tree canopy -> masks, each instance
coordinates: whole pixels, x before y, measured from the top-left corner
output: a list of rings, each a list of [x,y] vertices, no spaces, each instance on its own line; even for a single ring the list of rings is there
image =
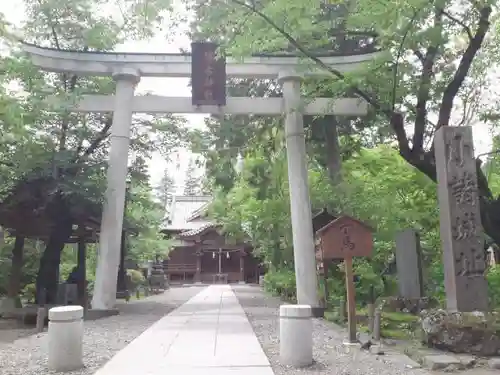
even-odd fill
[[[196,16],[190,28],[193,39],[216,41],[220,46],[220,53],[243,59],[253,54],[289,53],[300,57],[305,65],[315,65],[325,70],[325,79],[305,79],[302,86],[303,97],[359,97],[371,104],[368,116],[358,119],[336,116],[305,118],[311,197],[314,211],[326,206],[335,213],[351,214],[375,227],[375,258],[371,261],[357,260],[356,270],[365,286],[372,282],[389,294],[390,284],[380,282],[380,275],[390,281],[394,256],[394,235],[398,230],[413,227],[422,234],[426,280],[433,293],[442,296],[442,268],[435,181],[436,177],[433,143],[435,131],[443,126],[472,126],[476,137],[498,134],[498,92],[495,82],[499,59],[498,40],[498,15],[496,1],[412,1],[401,3],[365,0],[343,3],[316,1],[264,1],[228,0],[195,1],[189,2]],[[235,236],[250,236],[271,271],[268,275],[272,285],[293,284],[293,260],[282,120],[264,117],[225,116],[208,120],[205,134],[192,136],[193,150],[205,150],[208,172],[218,192],[218,197],[212,206],[212,214]],[[479,190],[483,225],[486,233],[496,244],[500,244],[500,206],[496,164],[497,154],[478,159]],[[228,90],[232,96],[281,96],[280,88],[274,80],[230,80]],[[323,64],[319,55],[347,55],[369,53],[379,51],[371,61],[343,73]],[[244,170],[240,175],[234,174],[233,167],[238,154],[244,155]],[[493,151],[499,146],[494,140]]]
[[[386,0],[346,2],[303,1],[185,0],[194,14],[190,29],[192,40],[211,40],[220,44],[221,52],[240,59],[257,53],[298,55],[305,64],[315,64],[326,71],[325,79],[305,78],[302,88],[304,97],[361,97],[371,105],[367,117],[305,116],[305,123],[312,205],[315,210],[327,207],[334,213],[349,213],[375,227],[375,255],[372,261],[358,260],[355,267],[364,285],[374,284],[381,293],[390,293],[394,235],[398,230],[411,227],[421,231],[428,288],[442,296],[442,271],[438,227],[433,140],[436,130],[444,126],[472,125],[476,136],[491,130],[494,153],[478,161],[479,187],[483,227],[493,242],[500,246],[500,179],[498,171],[498,140],[499,98],[495,81],[500,60],[497,1],[467,1],[455,0],[391,2]],[[264,116],[221,116],[208,118],[204,130],[186,130],[185,121],[178,116],[134,116],[129,162],[131,183],[126,218],[138,231],[129,241],[129,257],[142,262],[169,247],[159,233],[170,191],[171,177],[166,173],[158,190],[151,187],[147,165],[154,151],[166,156],[176,147],[186,144],[205,161],[207,186],[215,195],[210,214],[234,237],[249,237],[269,270],[270,278],[293,285],[293,260],[283,119]],[[4,199],[18,182],[48,176],[58,182],[43,205],[51,208],[58,230],[51,233],[48,240],[27,239],[26,251],[40,259],[40,269],[55,275],[52,260],[69,262],[68,248],[63,246],[75,223],[65,204],[68,195],[75,194],[102,206],[111,115],[106,113],[84,114],[66,112],[61,102],[75,99],[85,93],[113,94],[115,87],[113,79],[41,72],[33,66],[23,53],[5,17],[0,17],[0,36],[7,52],[0,56],[0,200]],[[113,51],[124,41],[147,39],[180,18],[168,0],[119,0],[109,3],[92,0],[25,0],[26,20],[20,28],[25,40],[46,47],[84,51]],[[230,79],[227,88],[231,96],[281,97],[281,88],[275,80]],[[369,62],[342,73],[324,65],[317,56],[373,53],[377,55]],[[202,185],[193,161],[186,180],[186,194],[200,194]],[[1,248],[1,260],[9,258],[14,239],[10,237]],[[25,284],[34,283],[32,268],[26,272]],[[155,191],[162,204],[153,202]]]
[[[4,18],[0,18],[0,30],[5,53],[1,55],[0,96],[0,199],[4,199],[20,181],[31,181],[35,178],[50,178],[56,183],[49,195],[39,202],[40,207],[53,215],[54,230],[42,242],[35,238],[28,239],[27,247],[35,243],[40,262],[37,287],[52,288],[57,282],[57,268],[61,259],[65,262],[68,246],[64,246],[77,220],[67,210],[67,197],[78,195],[102,207],[104,194],[106,162],[112,118],[111,113],[71,113],[64,109],[63,103],[88,93],[113,94],[115,85],[111,77],[93,77],[43,72],[32,65],[14,35],[20,34],[28,42],[45,47],[83,51],[112,51],[124,41],[148,39],[157,33],[171,10],[171,2],[162,0],[144,1],[121,0],[106,4],[97,0],[37,1],[25,0],[23,4],[25,9],[25,19],[22,25],[15,25],[19,32],[13,33],[14,25],[6,25]],[[166,254],[170,246],[159,231],[163,222],[164,208],[153,201],[153,191],[149,184],[148,162],[154,151],[167,157],[173,147],[179,145],[183,118],[169,115],[155,117],[143,115],[134,117],[132,128],[129,176],[132,184],[125,221],[135,228],[129,242],[129,258],[138,262],[150,259],[157,254]],[[88,251],[90,280],[95,269],[95,248]],[[2,247],[2,259],[8,259],[12,243],[9,239]],[[23,284],[34,283],[32,277]]]

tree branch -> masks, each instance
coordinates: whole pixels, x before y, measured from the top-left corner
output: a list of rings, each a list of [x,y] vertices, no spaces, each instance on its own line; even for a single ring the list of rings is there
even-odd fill
[[[345,76],[337,70],[327,65],[319,58],[309,52],[297,42],[298,41],[275,22],[253,4],[248,4],[243,0],[231,0],[232,2],[253,12],[264,20],[273,28],[277,31],[295,48],[306,57],[319,65],[319,66],[340,79],[345,80]],[[356,87],[352,87],[352,93],[363,99],[377,110],[385,114],[387,118],[391,118],[393,114],[393,111],[383,106],[377,101],[365,92]]]
[[[439,47],[440,41],[438,41],[427,48],[425,56],[423,56],[422,65],[422,72],[417,93],[416,113],[413,138],[412,142],[413,152],[418,153],[423,152],[424,135],[427,121],[427,103],[430,97],[431,79],[433,75],[433,70],[436,57]],[[434,26],[441,29],[441,14],[436,10],[434,18]]]
[[[91,143],[89,147],[83,152],[82,156],[76,160],[80,162],[83,161],[91,155],[100,145],[106,138],[112,125],[113,116],[107,116],[103,127],[96,137]]]
[[[473,40],[474,38],[473,34],[470,28],[462,21],[458,19],[442,9],[440,11],[441,15],[442,14],[452,21],[456,23],[462,27],[467,34],[469,38],[469,40]]]
[[[440,108],[436,130],[443,126],[447,126],[452,112],[454,99],[462,85],[469,71],[473,61],[482,44],[490,25],[489,18],[492,12],[492,7],[488,5],[484,7],[480,10],[480,17],[476,33],[471,40],[462,57],[452,80],[448,85],[443,93],[443,97]]]
[[[423,65],[425,61],[425,57],[418,49],[414,49],[413,51],[415,55],[419,60]]]
[[[404,126],[404,119],[401,113],[394,112],[390,120],[390,124],[394,132],[395,132],[399,147],[399,152],[402,157],[408,161],[411,157],[411,150],[409,146],[408,140]]]

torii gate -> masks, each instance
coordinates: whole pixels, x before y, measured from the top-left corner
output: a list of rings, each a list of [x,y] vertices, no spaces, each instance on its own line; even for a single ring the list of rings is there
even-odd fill
[[[116,301],[116,283],[119,264],[121,235],[123,220],[128,156],[132,115],[137,112],[152,113],[187,113],[279,115],[285,114],[285,127],[296,281],[298,303],[318,307],[316,270],[311,208],[307,175],[305,135],[303,124],[303,115],[366,115],[367,103],[358,99],[344,98],[334,99],[317,97],[308,103],[303,103],[301,96],[301,80],[306,76],[328,76],[329,73],[316,67],[304,67],[296,56],[253,57],[240,61],[228,59],[226,67],[226,76],[237,78],[278,79],[283,89],[283,98],[267,98],[229,97],[225,106],[208,105],[194,106],[189,97],[134,96],[135,88],[141,77],[191,77],[191,54],[113,53],[64,51],[40,47],[24,43],[23,48],[30,56],[34,65],[46,71],[93,76],[112,76],[116,83],[116,96],[86,95],[77,104],[68,104],[68,109],[78,112],[113,112],[107,178],[107,187],[101,225],[100,241],[92,308],[105,310],[114,308]],[[320,58],[323,62],[341,72],[353,71],[361,63],[374,59],[374,54],[327,57]]]

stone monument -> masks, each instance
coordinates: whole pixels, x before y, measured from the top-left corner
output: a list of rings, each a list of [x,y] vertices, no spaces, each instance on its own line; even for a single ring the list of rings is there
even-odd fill
[[[443,257],[445,280],[446,301],[448,311],[455,312],[488,311],[488,299],[487,282],[485,277],[486,265],[486,255],[483,244],[482,229],[480,214],[476,164],[473,146],[472,129],[468,127],[456,127],[442,126],[436,133],[434,140],[440,214],[440,231],[443,250]]]
[[[407,229],[396,233],[396,260],[398,283],[399,293],[400,297],[407,299],[421,299],[424,295],[423,291],[422,274],[420,240],[418,232],[412,229]]]

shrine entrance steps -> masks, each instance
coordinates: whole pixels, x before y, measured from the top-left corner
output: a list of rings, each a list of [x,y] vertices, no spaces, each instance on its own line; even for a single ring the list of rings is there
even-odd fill
[[[95,375],[166,375],[274,375],[269,362],[241,306],[229,285],[210,285],[180,307],[158,321],[105,364]]]

